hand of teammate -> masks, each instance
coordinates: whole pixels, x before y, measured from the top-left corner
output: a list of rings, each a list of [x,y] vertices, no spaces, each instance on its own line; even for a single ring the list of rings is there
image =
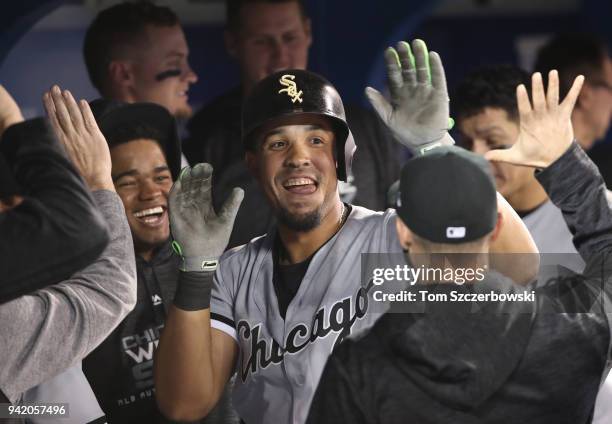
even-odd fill
[[[12,97],[2,85],[0,85],[0,135],[10,126],[17,123],[24,121],[23,116],[19,107],[15,101]]]
[[[382,94],[373,88],[367,87],[365,93],[377,113],[401,143],[417,153],[421,153],[438,144],[455,144],[448,132],[453,123],[449,116],[449,101],[444,70],[440,57],[436,52],[428,52],[425,42],[416,38],[412,43],[412,50],[409,43],[403,41],[398,43],[397,50],[390,47],[385,51],[385,57],[391,102],[386,99]]]
[[[43,95],[43,103],[55,135],[63,146],[71,160],[91,190],[105,189],[115,191],[111,175],[111,158],[107,142],[99,129],[89,105],[85,100],[81,100],[78,104],[68,90],[63,91],[56,85]]]
[[[577,76],[571,88],[563,101],[559,104],[559,80],[557,70],[552,70],[549,74],[548,91],[544,92],[542,78],[540,73],[533,73],[532,78],[532,104],[525,87],[522,83],[517,88],[517,98],[520,122],[519,136],[516,143],[509,150],[493,150],[486,153],[485,157],[489,160],[539,168],[545,168],[557,160],[570,146],[574,138],[571,115],[584,80],[582,75]]]
[[[235,188],[217,215],[212,205],[211,186],[213,167],[208,163],[199,163],[192,168],[188,167],[183,169],[179,178],[174,184],[169,195],[170,222],[172,235],[174,239],[174,248],[183,259],[182,271],[205,271],[216,268],[216,262],[227,246],[237,212],[244,196],[243,189]]]

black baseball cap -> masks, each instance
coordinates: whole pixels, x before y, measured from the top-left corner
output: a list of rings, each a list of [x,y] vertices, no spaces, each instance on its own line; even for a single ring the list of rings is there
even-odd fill
[[[163,136],[159,141],[165,155],[168,166],[175,181],[178,177],[181,169],[181,146],[175,119],[163,106],[152,103],[126,103],[114,100],[98,99],[90,102],[92,112],[101,131],[107,138],[118,129],[134,128],[138,126],[146,126],[152,128]]]
[[[441,146],[408,161],[402,169],[400,180],[400,192],[397,203],[397,213],[404,223],[417,235],[431,242],[456,244],[476,240],[491,232],[495,227],[497,219],[497,202],[495,184],[488,162],[482,157],[457,146]]]

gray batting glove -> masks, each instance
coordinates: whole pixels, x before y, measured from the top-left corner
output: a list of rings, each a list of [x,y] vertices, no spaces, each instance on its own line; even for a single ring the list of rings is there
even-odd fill
[[[379,91],[367,86],[365,93],[374,108],[383,121],[393,132],[397,140],[417,154],[421,154],[439,145],[451,145],[455,143],[448,133],[454,122],[449,116],[449,100],[444,70],[440,57],[436,52],[428,52],[425,42],[416,38],[412,43],[412,48],[406,41],[399,42],[396,50],[390,47],[385,52],[385,57],[390,95],[390,103]]]
[[[174,239],[173,248],[183,259],[181,271],[211,271],[216,269],[219,258],[227,246],[237,212],[244,196],[243,189],[235,188],[230,196],[222,207],[219,214],[215,213],[212,203],[211,184],[213,169],[211,165],[206,163],[199,163],[192,168],[188,167],[183,169],[179,178],[174,184],[169,195],[170,222],[172,235]]]

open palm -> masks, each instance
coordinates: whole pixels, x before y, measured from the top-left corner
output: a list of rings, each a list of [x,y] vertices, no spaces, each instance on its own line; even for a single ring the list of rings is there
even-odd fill
[[[213,207],[211,192],[211,184],[213,169],[211,165],[206,163],[200,163],[191,168],[185,167],[182,171],[180,176],[173,186],[169,195],[170,221],[172,235],[175,241],[175,248],[183,259],[182,269],[186,271],[202,271],[202,266],[205,261],[214,261],[220,257],[227,245],[233,227],[233,223],[244,194],[243,189],[235,188],[217,215]]]
[[[399,42],[396,49],[390,48],[386,50],[385,57],[390,96],[390,102],[378,91],[370,87],[366,88],[366,94],[373,107],[383,121],[393,132],[397,140],[413,150],[417,150],[431,143],[439,142],[445,138],[449,125],[449,102],[444,69],[439,55],[435,52],[428,52],[427,47],[421,39],[413,40],[412,46],[406,42]],[[451,140],[447,144],[453,144]]]
[[[486,153],[486,158],[492,161],[497,161],[543,169],[547,167],[559,158],[570,146],[574,138],[571,116],[574,106],[584,80],[583,76],[576,77],[572,86],[564,100],[559,104],[559,80],[557,71],[553,70],[549,72],[548,89],[545,93],[540,72],[532,75],[532,101],[531,103],[525,86],[521,84],[517,88],[517,100],[520,120],[518,140],[509,150],[493,150]]]

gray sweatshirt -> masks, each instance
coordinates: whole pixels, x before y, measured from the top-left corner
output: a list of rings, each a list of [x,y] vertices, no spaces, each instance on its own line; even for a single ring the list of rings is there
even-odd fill
[[[134,306],[136,301],[136,274],[133,244],[124,209],[120,199],[116,193],[104,190],[93,192],[93,196],[108,225],[110,242],[100,257],[90,265],[63,282],[0,305],[0,321],[2,325],[0,332],[0,389],[13,404],[17,401],[21,393],[41,383],[80,361],[108,336]]]

